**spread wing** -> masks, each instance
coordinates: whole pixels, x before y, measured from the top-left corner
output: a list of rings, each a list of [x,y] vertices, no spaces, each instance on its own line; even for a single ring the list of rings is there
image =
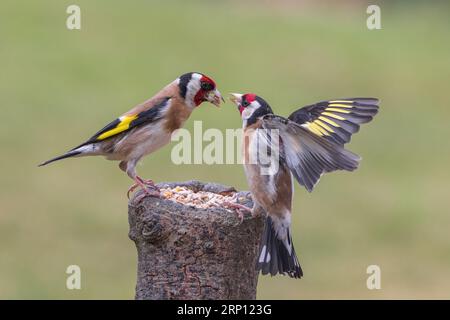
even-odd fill
[[[84,145],[102,141],[126,132],[136,127],[153,122],[160,120],[163,116],[164,112],[163,111],[167,108],[170,103],[170,98],[168,97],[151,107],[139,113],[133,114],[126,114],[116,119],[107,125],[82,144],[73,149],[74,150]]]
[[[280,146],[274,146],[274,142],[279,139],[274,139],[273,134],[268,138],[263,138],[268,136],[267,132],[258,136],[270,150],[279,150],[279,161],[286,164],[300,185],[304,186],[307,190],[311,192],[323,173],[338,170],[343,170],[352,171],[356,169],[360,160],[359,156],[343,148],[343,146],[329,141],[310,131],[306,128],[293,121],[271,114],[262,118],[262,127],[265,129],[275,129],[279,136]]]
[[[322,101],[315,104],[306,106],[293,112],[287,119],[294,121],[318,136],[323,137],[331,141],[342,145],[349,142],[352,134],[359,131],[360,124],[370,122],[378,111],[378,99],[374,98],[348,98],[326,101]]]

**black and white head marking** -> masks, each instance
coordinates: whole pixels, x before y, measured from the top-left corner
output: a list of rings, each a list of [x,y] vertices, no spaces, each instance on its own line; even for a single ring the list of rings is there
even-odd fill
[[[197,94],[201,87],[201,80],[203,76],[202,74],[195,72],[191,72],[185,74],[180,77],[178,83],[181,97],[184,98],[187,105],[192,108],[196,107],[195,98],[196,94]]]
[[[260,97],[253,94],[246,94],[242,96],[241,105],[242,109],[240,109],[244,127],[248,126],[254,123],[261,117],[267,114],[273,114],[272,109],[266,101]]]

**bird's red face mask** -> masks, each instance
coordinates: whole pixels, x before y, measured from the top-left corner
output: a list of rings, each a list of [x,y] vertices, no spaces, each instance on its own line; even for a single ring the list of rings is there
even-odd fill
[[[216,89],[216,85],[214,81],[210,78],[206,76],[203,75],[200,79],[200,87],[198,91],[194,97],[194,102],[196,106],[200,105],[203,102],[208,101],[215,105],[216,106],[220,106],[221,98],[221,96]]]
[[[230,99],[234,103],[235,103],[241,115],[245,127],[254,123],[260,118],[265,116],[265,115],[274,113],[266,101],[260,97],[252,93],[242,94],[232,93]]]
[[[256,95],[252,93],[244,94],[232,93],[230,99],[232,102],[236,104],[241,116],[245,109],[251,105],[256,99]]]

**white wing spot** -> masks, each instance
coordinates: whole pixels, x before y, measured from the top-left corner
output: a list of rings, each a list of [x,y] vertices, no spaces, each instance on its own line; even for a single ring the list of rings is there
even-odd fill
[[[266,245],[264,245],[261,251],[260,257],[259,258],[259,262],[262,263],[264,262],[264,257],[267,249]]]

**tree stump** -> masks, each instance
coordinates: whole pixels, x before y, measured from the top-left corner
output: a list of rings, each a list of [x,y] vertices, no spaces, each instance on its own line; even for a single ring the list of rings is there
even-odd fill
[[[247,215],[241,224],[236,212],[220,207],[204,209],[150,196],[145,198],[139,203],[135,203],[133,198],[129,204],[129,219],[130,229],[129,236],[136,244],[138,256],[136,299],[255,299],[258,274],[255,268],[259,243],[264,226],[264,218]],[[211,183],[203,183],[196,181],[175,183],[161,183],[157,185],[162,188],[186,187],[195,192],[203,191],[226,195],[237,192],[234,188]],[[252,202],[249,192],[238,192],[240,203],[252,208]]]

